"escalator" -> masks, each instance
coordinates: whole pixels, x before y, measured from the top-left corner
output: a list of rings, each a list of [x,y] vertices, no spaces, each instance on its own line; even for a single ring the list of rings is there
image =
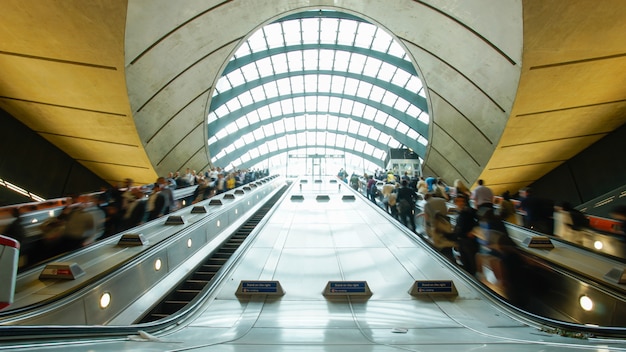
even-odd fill
[[[288,186],[284,186],[274,195],[208,257],[199,265],[183,280],[146,314],[135,323],[147,323],[156,321],[167,317],[178,312],[184,308],[203,292],[209,289],[213,279],[226,263],[242,245],[253,231],[259,224],[274,205],[287,190]]]

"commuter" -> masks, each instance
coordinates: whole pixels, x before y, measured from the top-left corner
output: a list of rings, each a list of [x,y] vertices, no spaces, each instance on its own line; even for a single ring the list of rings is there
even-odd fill
[[[190,186],[190,184],[188,178],[185,174],[181,174],[178,170],[174,175],[174,179],[177,185],[177,189],[180,188],[184,188]]]
[[[372,175],[370,175],[366,185],[367,198],[376,204],[376,193],[377,195],[376,181]]]
[[[386,182],[383,186],[381,191],[383,199],[383,204],[387,212],[390,213],[390,210],[389,197],[395,189],[395,182],[391,183],[392,182]]]
[[[412,189],[408,187],[408,181],[404,180],[401,183],[402,186],[397,190],[396,203],[399,218],[403,225],[407,226],[414,232],[416,232],[415,215],[414,213],[417,196],[416,192]]]
[[[469,199],[468,195],[464,193],[459,193],[455,199],[455,202],[459,210],[453,233],[458,246],[458,250],[460,254],[460,259],[463,267],[470,275],[475,275],[476,271],[476,261],[475,257],[479,250],[479,246],[474,234],[475,228],[479,226],[476,210],[471,207],[469,203]]]
[[[192,171],[190,168],[186,168],[186,170],[184,176],[186,182],[188,186],[193,186],[195,183],[195,170]]]
[[[126,230],[139,225],[145,222],[146,216],[146,200],[145,196],[142,191],[138,188],[132,188],[132,195],[134,199],[132,202],[130,202],[124,211],[121,228],[122,230]]]
[[[209,198],[213,195],[214,189],[213,184],[215,183],[206,178],[202,178],[199,182],[198,186],[194,194],[194,199],[192,203],[197,203]]]
[[[125,186],[119,182],[116,186],[110,189],[111,193],[108,205],[102,208],[105,212],[106,216],[105,223],[105,236],[110,236],[120,231],[121,227],[122,220],[124,213],[124,204],[125,202],[124,193],[129,189],[124,187]]]
[[[45,245],[44,247],[52,248],[56,248],[61,238],[65,232],[66,221],[71,213],[74,209],[74,198],[71,197],[67,199],[66,204],[58,216],[47,219],[40,225],[40,229],[42,232],[42,240]],[[38,258],[42,257],[46,259],[46,255],[37,255]]]
[[[493,208],[493,193],[491,189],[484,185],[484,181],[480,178],[478,181],[478,186],[472,191],[471,196],[472,201],[473,199],[475,209],[478,209],[482,207]]]
[[[583,213],[575,208],[568,202],[562,202],[560,207],[562,211],[566,212],[570,216],[571,222],[568,224],[571,229],[577,231],[590,228],[590,221],[588,217]]]
[[[468,187],[464,184],[462,180],[458,179],[456,179],[453,184],[456,189],[456,194],[462,194],[467,195],[468,198],[471,197],[471,192]]]
[[[512,224],[518,225],[517,220],[517,215],[513,204],[510,198],[510,191],[506,191],[501,195],[502,199],[498,211],[498,215],[502,221],[505,221]]]
[[[159,177],[154,185],[153,189],[151,194],[146,202],[147,222],[158,218],[168,213],[170,208],[170,198],[165,191],[167,185],[166,181],[163,177]]]
[[[215,182],[215,188],[216,194],[220,194],[225,192],[226,190],[226,181],[225,181],[223,173],[218,173],[217,175],[217,179]]]
[[[226,186],[227,190],[231,190],[235,188],[236,184],[234,173],[231,173],[227,176],[226,181]]]
[[[535,231],[550,235],[553,235],[554,223],[553,225],[554,206],[553,202],[550,200],[542,198],[536,196],[531,188],[526,188],[521,192],[523,198],[520,203],[520,208],[525,212],[524,221],[524,226]]]
[[[492,208],[483,207],[477,212],[482,235],[481,238],[483,242],[483,251],[499,260],[502,270],[502,275],[501,279],[505,298],[516,305],[523,306],[526,302],[528,295],[526,291],[529,285],[527,279],[529,270],[516,244],[509,236],[505,225]]]
[[[434,192],[434,186],[436,185],[437,179],[433,177],[427,177],[425,180],[425,181],[427,185],[428,192],[430,193]]]
[[[174,173],[169,171],[168,176],[166,179],[168,185],[167,188],[171,190],[175,190],[177,188],[177,184],[175,179],[174,177]]]
[[[337,175],[337,176],[341,181],[346,182],[347,182],[347,172],[342,168],[341,168]]]
[[[423,197],[428,193],[428,186],[425,180],[424,181],[424,177],[420,177],[417,183],[415,188],[419,194],[420,193]]]
[[[426,233],[433,243],[435,247],[442,251],[446,255],[451,258],[451,248],[456,245],[453,235],[453,231],[448,214],[449,213],[446,200],[432,193],[428,193],[425,199],[426,201],[423,213]]]
[[[74,250],[90,244],[94,242],[104,234],[104,227],[105,215],[104,211],[97,207],[90,196],[80,196],[72,207],[65,219],[65,231],[61,241],[62,251]]]
[[[88,196],[73,196],[62,210],[60,215],[55,218],[51,218],[42,224],[43,237],[40,244],[33,251],[32,260],[29,260],[30,263],[36,263],[48,258],[70,251],[78,249],[94,242],[104,234],[105,228],[105,212],[97,206],[95,200]]]
[[[433,187],[433,192],[436,197],[444,198],[447,202],[449,199],[449,197],[447,188],[441,179],[439,178],[436,183]]]
[[[165,197],[165,207],[162,215],[166,215],[176,210],[177,208],[176,200],[174,198],[173,189],[177,188],[176,187],[175,182],[173,186],[170,180],[163,177],[159,177],[157,180],[161,187],[161,191]]]
[[[417,184],[419,179],[416,177],[411,177],[409,180],[409,187],[417,191],[418,189]]]
[[[609,215],[615,219],[621,221],[620,227],[619,231],[624,235],[626,235],[626,205],[620,205],[613,207],[610,212]]]
[[[26,231],[22,222],[22,216],[21,212],[20,207],[14,207],[12,210],[13,220],[2,232],[2,234],[15,240],[19,242],[20,246],[18,265],[19,269],[23,267],[28,264],[29,258],[29,254],[31,250],[31,247],[29,243],[27,243]]]
[[[22,223],[22,216],[21,212],[20,207],[14,207],[12,210],[13,221],[2,231],[2,234],[16,240],[23,246],[26,238],[26,232],[24,227]],[[23,250],[23,247],[20,248]]]
[[[397,192],[399,187],[399,183],[396,183],[392,192],[389,194],[388,199],[388,207],[391,214],[394,219],[399,220],[399,217],[397,203]]]
[[[359,178],[357,174],[355,173],[353,173],[350,179],[350,186],[356,191],[358,191],[359,187]]]

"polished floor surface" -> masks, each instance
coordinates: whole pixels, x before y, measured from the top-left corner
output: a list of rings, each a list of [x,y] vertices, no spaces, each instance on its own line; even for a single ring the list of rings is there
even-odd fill
[[[524,323],[500,309],[473,287],[459,274],[449,268],[427,248],[412,239],[408,232],[359,195],[352,201],[343,200],[341,196],[353,194],[347,187],[327,182],[321,184],[310,182],[302,185],[295,184],[253,239],[252,243],[220,286],[195,315],[182,324],[155,335],[139,334],[123,339],[98,339],[40,344],[0,345],[0,351],[14,349],[43,351],[61,349],[65,352],[84,351],[372,351],[559,351],[579,350],[600,351],[626,350],[626,344],[619,341],[570,338],[548,333]],[[236,293],[241,280],[278,281],[285,292],[283,296],[259,295],[241,296]],[[367,282],[372,296],[326,296],[322,293],[329,281]],[[417,280],[453,281],[458,296],[438,295],[412,295],[408,292]],[[292,194],[301,194],[304,200],[291,200]],[[316,200],[317,195],[328,195],[328,201]]]

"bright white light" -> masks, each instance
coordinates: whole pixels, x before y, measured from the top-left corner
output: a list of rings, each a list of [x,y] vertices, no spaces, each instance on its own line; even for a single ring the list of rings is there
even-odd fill
[[[160,258],[156,259],[156,260],[154,264],[154,268],[157,272],[158,271],[160,270],[162,266],[162,262]]]
[[[106,293],[103,293],[100,299],[100,303],[99,301],[100,308],[104,309],[108,307],[110,305],[111,301],[111,296],[109,292],[104,292]]]
[[[587,296],[584,295],[580,297],[579,302],[580,305],[583,310],[588,311],[592,310],[593,308],[593,301]]]
[[[600,241],[598,240],[594,242],[594,248],[598,250],[601,250],[603,247],[603,243]]]
[[[189,239],[187,241],[187,247],[190,248],[192,247],[192,241],[193,240]]]

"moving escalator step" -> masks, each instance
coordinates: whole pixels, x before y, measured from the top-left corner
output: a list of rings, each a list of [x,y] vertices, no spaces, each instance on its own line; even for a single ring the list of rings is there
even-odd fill
[[[192,289],[197,290],[201,290],[205,287],[208,282],[205,280],[187,280],[183,283],[182,288],[185,289],[190,290]]]
[[[155,313],[151,313],[149,317],[144,321],[153,321],[168,317],[171,314]]]
[[[216,264],[204,264],[201,266],[201,270],[205,271],[216,272],[222,267],[222,265]]]
[[[198,290],[189,290],[179,289],[175,291],[177,297],[179,297],[183,300],[185,300],[190,301],[202,291]]]
[[[195,272],[192,277],[193,280],[203,280],[207,282],[207,283],[212,279],[215,274],[212,272],[203,272],[197,271],[199,272]]]
[[[201,291],[204,287],[204,285],[199,284],[195,282],[183,282],[178,289],[180,290],[189,291]]]
[[[162,313],[169,314],[175,313],[181,309],[189,303],[189,301],[167,300],[169,301],[165,301],[160,310]]]

